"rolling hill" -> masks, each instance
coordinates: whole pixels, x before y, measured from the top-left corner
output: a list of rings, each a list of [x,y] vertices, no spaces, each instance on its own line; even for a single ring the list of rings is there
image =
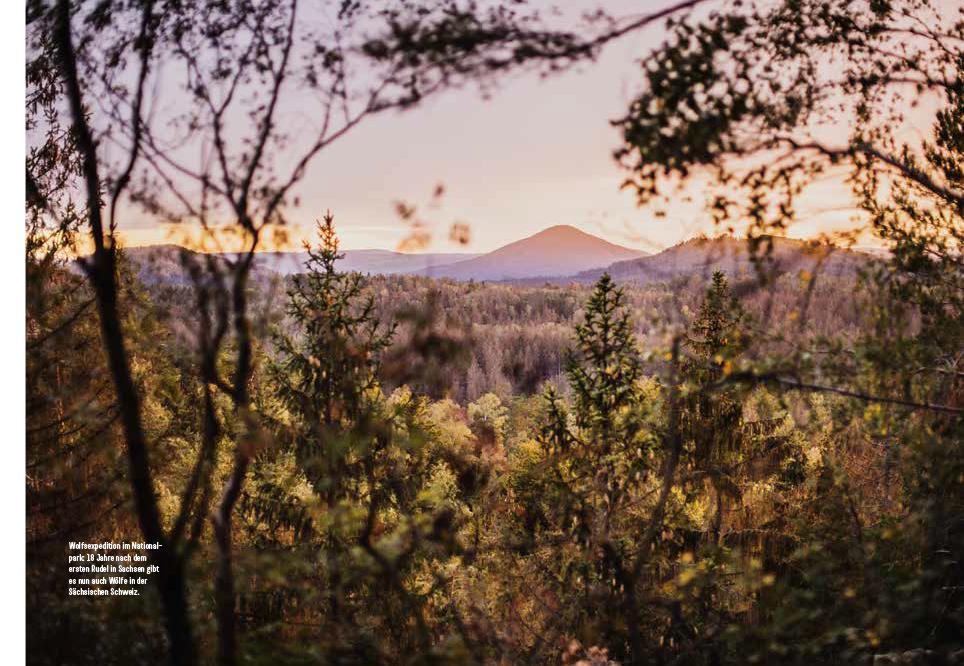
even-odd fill
[[[722,270],[734,279],[753,275],[755,270],[746,240],[725,236],[716,238],[693,238],[650,256],[615,263],[602,269],[583,271],[572,277],[575,282],[594,282],[606,271],[618,282],[640,284],[669,281],[684,276],[702,276],[709,278],[715,270]],[[857,269],[873,259],[870,254],[844,249],[835,249],[801,240],[782,237],[772,237],[773,246],[769,257],[775,270],[779,273],[819,272],[826,275],[854,274]]]
[[[410,254],[377,249],[345,250],[343,256],[336,264],[339,270],[350,272],[355,271],[368,274],[405,274],[431,270],[435,267],[472,259],[482,255],[474,253],[414,253]],[[269,252],[259,254],[257,260],[259,265],[282,275],[287,275],[302,272],[308,254],[304,252]]]
[[[558,225],[485,254],[459,253],[429,253],[409,254],[377,249],[347,250],[337,264],[339,270],[375,274],[415,274],[432,277],[446,277],[458,280],[518,280],[572,276],[582,271],[605,267],[616,262],[647,256],[643,252],[614,244],[570,226]],[[128,254],[138,265],[142,277],[148,281],[180,281],[185,278],[181,274],[178,246],[165,245],[129,249]],[[255,272],[289,275],[302,272],[307,255],[303,252],[266,252],[256,255]]]
[[[591,283],[607,272],[619,283],[642,285],[692,276],[707,278],[717,269],[736,279],[752,275],[755,269],[745,240],[730,237],[694,238],[652,255],[611,243],[570,226],[559,225],[485,254],[436,253],[410,254],[375,249],[346,251],[337,265],[340,270],[372,274],[415,274],[435,278],[526,283]],[[801,240],[774,236],[771,257],[773,267],[780,273],[818,272],[831,275],[850,275],[875,258],[873,254],[860,251],[835,249]],[[126,252],[144,282],[187,283],[188,279],[181,266],[182,253],[194,254],[175,245],[128,248]],[[254,278],[294,274],[302,271],[307,254],[301,252],[258,253],[254,266]]]
[[[617,245],[567,225],[556,225],[530,236],[475,258],[419,271],[420,274],[436,277],[445,277],[461,280],[507,280],[562,276],[570,276],[580,272],[608,266],[616,262],[644,257],[644,252]]]
[[[434,266],[445,265],[480,256],[472,253],[433,253],[411,254],[373,249],[344,251],[342,258],[336,264],[339,270],[347,272],[355,271],[368,274],[405,274],[428,270]],[[189,279],[182,266],[182,256],[197,258],[198,253],[173,244],[125,248],[124,253],[136,267],[139,277],[147,283],[187,283]],[[302,272],[308,254],[304,252],[266,252],[257,254],[253,267],[255,277],[273,275],[289,275]],[[228,254],[218,255],[226,258]]]

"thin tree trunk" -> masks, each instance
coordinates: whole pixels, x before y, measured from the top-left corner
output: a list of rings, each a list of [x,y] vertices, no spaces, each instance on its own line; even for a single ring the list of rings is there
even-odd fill
[[[237,655],[235,600],[236,591],[233,564],[232,531],[232,512],[240,493],[249,463],[249,457],[240,451],[235,457],[235,464],[216,513],[213,517],[213,521],[217,551],[217,568],[215,582],[215,594],[217,625],[218,664],[222,666],[232,666],[236,663]]]
[[[92,260],[86,269],[96,296],[103,343],[114,385],[126,443],[129,473],[139,525],[146,541],[160,543],[155,559],[160,569],[153,579],[160,595],[172,664],[192,666],[198,662],[188,611],[182,562],[170,548],[162,529],[155,497],[146,438],[141,420],[140,401],[132,374],[118,308],[118,289],[116,275],[116,257],[113,245],[105,245],[96,148],[85,114],[71,35],[69,0],[59,0],[57,7],[56,40],[61,70],[70,107],[77,147],[82,158],[88,208],[87,215],[95,248]]]
[[[217,551],[217,568],[215,582],[215,594],[217,629],[217,661],[220,666],[235,666],[237,659],[237,638],[235,606],[236,589],[233,562],[232,525],[234,508],[240,496],[252,454],[249,443],[242,440],[236,446],[233,469],[224,490],[216,512],[212,517]],[[235,409],[244,420],[248,419],[247,411],[250,401],[248,386],[252,370],[252,355],[250,331],[247,316],[247,278],[257,239],[255,234],[251,251],[237,266],[233,288],[232,303],[235,333],[237,338],[238,353],[234,379],[233,394]]]
[[[659,496],[652,512],[648,526],[640,541],[638,553],[628,582],[634,586],[638,581],[646,564],[649,560],[655,540],[662,527],[667,502],[672,489],[682,450],[680,423],[679,366],[680,340],[678,336],[674,341],[671,356],[672,372],[669,403],[668,431],[665,440],[669,451],[663,466],[662,483]],[[638,626],[638,607],[633,588],[632,593],[627,595],[628,611],[634,614],[627,624],[631,653],[630,664],[642,664],[644,648]]]

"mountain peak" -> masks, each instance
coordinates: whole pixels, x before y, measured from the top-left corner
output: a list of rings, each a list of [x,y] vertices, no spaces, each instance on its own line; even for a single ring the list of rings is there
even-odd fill
[[[461,279],[498,280],[571,275],[587,269],[606,267],[614,262],[645,256],[643,252],[614,244],[570,225],[554,225],[527,237],[511,243],[478,258],[436,268],[431,274]]]
[[[594,244],[599,243],[605,243],[614,247],[620,247],[609,243],[603,239],[596,236],[574,226],[565,224],[558,224],[546,228],[528,237],[515,242],[531,242],[537,240],[544,242],[576,243],[574,242]]]
[[[566,224],[558,224],[546,228],[536,233],[531,237],[558,236],[565,235],[588,236],[590,235],[574,226]]]

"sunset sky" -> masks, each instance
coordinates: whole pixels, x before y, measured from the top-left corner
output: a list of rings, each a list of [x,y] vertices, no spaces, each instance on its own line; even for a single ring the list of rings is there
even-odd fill
[[[376,248],[395,249],[408,232],[394,212],[393,202],[401,200],[424,207],[438,182],[447,188],[440,208],[423,212],[436,226],[431,251],[488,251],[556,224],[570,224],[614,242],[649,251],[659,250],[703,231],[709,231],[698,178],[689,187],[693,202],[672,204],[667,218],[657,219],[651,209],[637,207],[632,193],[619,189],[625,175],[611,159],[620,137],[607,121],[623,114],[641,82],[638,59],[663,39],[662,25],[632,34],[609,46],[597,63],[587,63],[572,71],[543,80],[534,74],[518,75],[503,83],[487,100],[474,88],[446,92],[405,113],[392,113],[369,119],[319,156],[299,189],[302,205],[289,213],[297,225],[289,231],[295,241],[310,232],[315,218],[332,209],[344,249]],[[850,226],[854,215],[846,185],[837,177],[826,177],[811,189],[799,207],[800,223],[789,232],[800,238]],[[136,245],[178,240],[147,220],[122,226],[127,244]],[[456,220],[471,225],[471,243],[464,248],[447,240],[447,227]],[[604,3],[615,14],[639,13],[639,2]],[[656,10],[666,2],[651,0],[645,9]]]

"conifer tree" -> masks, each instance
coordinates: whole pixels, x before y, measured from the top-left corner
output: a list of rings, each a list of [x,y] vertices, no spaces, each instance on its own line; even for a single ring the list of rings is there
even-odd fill
[[[742,398],[735,396],[732,387],[714,387],[731,369],[733,362],[744,347],[743,332],[740,327],[744,315],[731,293],[725,274],[716,270],[686,341],[693,354],[684,365],[683,375],[696,388],[686,402],[681,421],[684,439],[692,445],[692,464],[706,473],[714,490],[716,507],[711,532],[712,542],[717,543],[719,539],[724,510],[724,496],[738,494],[735,482],[727,471],[727,465],[740,455],[743,443],[742,414]]]
[[[632,322],[623,293],[607,273],[599,280],[586,304],[584,319],[575,329],[575,347],[565,372],[573,393],[571,413],[551,388],[546,392],[547,414],[538,438],[544,450],[547,474],[538,484],[542,504],[527,507],[524,516],[528,529],[538,530],[551,543],[568,542],[565,547],[555,547],[557,592],[564,600],[562,611],[571,627],[579,627],[580,638],[592,642],[605,634],[605,644],[615,646],[615,655],[625,654],[627,618],[625,600],[625,563],[633,550],[633,525],[639,525],[632,513],[638,490],[647,482],[651,471],[651,452],[656,440],[651,429],[651,412],[641,385],[642,369]]]
[[[331,213],[318,225],[319,247],[307,247],[306,272],[291,279],[286,310],[292,330],[276,334],[276,360],[271,367],[274,404],[277,446],[259,460],[245,505],[253,538],[261,542],[284,577],[301,576],[305,582],[277,592],[264,587],[247,604],[269,627],[277,626],[299,613],[298,622],[313,623],[324,654],[335,663],[385,663],[393,654],[428,653],[433,638],[426,615],[426,592],[416,592],[412,576],[417,567],[430,567],[437,551],[446,557],[455,548],[454,499],[447,492],[455,483],[452,456],[427,443],[433,434],[427,400],[402,387],[386,398],[379,382],[380,361],[392,338],[395,326],[381,321],[362,275],[337,271],[340,256]]]
[[[380,354],[390,345],[392,328],[382,324],[375,315],[373,298],[364,294],[363,276],[358,273],[339,273],[335,264],[341,257],[332,217],[329,212],[318,225],[319,246],[315,248],[306,243],[306,272],[295,276],[291,283],[286,311],[296,327],[297,336],[278,334],[276,344],[282,361],[273,373],[277,383],[277,394],[296,421],[295,448],[299,460],[316,490],[323,488],[333,502],[339,492],[337,479],[344,475],[351,456],[337,450],[332,441],[351,427],[358,426],[371,406],[366,394],[376,387]]]
[[[625,295],[607,273],[599,280],[586,304],[584,321],[575,328],[575,349],[568,362],[566,375],[573,392],[572,427],[558,421],[565,413],[553,405],[555,398],[549,394],[550,413],[557,422],[549,426],[548,432],[558,433],[567,430],[574,445],[567,467],[573,479],[580,479],[579,502],[583,509],[580,529],[590,532],[597,523],[597,512],[603,516],[603,524],[608,526],[611,514],[617,510],[629,479],[636,479],[640,460],[640,438],[646,436],[640,416],[642,396],[639,383],[642,376],[641,364],[631,318],[625,304]]]
[[[269,587],[245,600],[250,612],[269,621],[278,621],[281,608],[299,609],[304,618],[323,617],[331,648],[337,656],[352,641],[345,628],[355,610],[349,601],[354,585],[347,580],[360,566],[349,554],[362,529],[357,516],[378,503],[373,481],[376,459],[390,442],[377,376],[381,354],[390,343],[393,328],[380,322],[361,274],[338,272],[336,264],[341,257],[331,212],[317,224],[318,246],[305,243],[305,272],[291,277],[285,309],[291,327],[275,333],[276,360],[269,366],[272,394],[264,399],[269,411],[275,411],[277,446],[262,457],[253,470],[253,482],[243,506],[253,525],[252,538],[274,554],[273,564],[289,576],[292,568],[315,581],[314,586],[296,585],[279,599]],[[369,648],[355,645],[354,659],[375,659]],[[319,568],[304,570],[304,563],[313,552]]]
[[[785,473],[800,452],[791,449],[787,437],[778,434],[783,419],[747,421],[743,415],[748,396],[725,381],[749,344],[747,316],[734,296],[724,272],[716,271],[686,340],[686,346],[692,352],[681,368],[685,379],[691,386],[691,393],[687,396],[681,416],[681,429],[689,454],[688,463],[698,478],[705,478],[711,487],[715,506],[712,520],[707,531],[707,541],[719,545],[728,501],[739,500],[746,482],[777,474],[783,482],[795,480]],[[755,544],[742,543],[736,544],[753,549]],[[755,529],[751,531],[759,540],[761,532]]]

